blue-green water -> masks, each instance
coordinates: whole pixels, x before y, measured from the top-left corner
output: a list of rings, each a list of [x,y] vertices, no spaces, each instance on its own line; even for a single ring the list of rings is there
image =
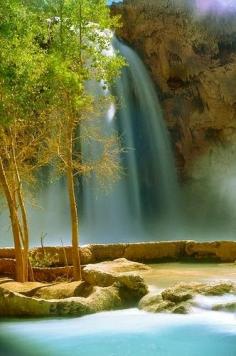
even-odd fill
[[[85,356],[236,356],[236,317],[232,314],[206,311],[185,316],[154,314],[146,313],[133,309],[124,311],[102,313],[81,318],[67,319],[15,321],[3,321],[0,325],[0,355],[23,356],[62,356],[66,355]]]

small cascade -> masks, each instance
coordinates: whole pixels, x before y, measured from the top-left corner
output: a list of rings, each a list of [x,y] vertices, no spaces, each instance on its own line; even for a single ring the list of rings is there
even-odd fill
[[[164,238],[176,238],[176,235],[170,236],[179,219],[178,214],[179,203],[177,179],[175,169],[174,162],[167,130],[164,123],[161,109],[154,85],[142,61],[133,50],[115,38],[112,46],[122,54],[126,59],[128,66],[122,71],[122,75],[115,85],[114,92],[119,104],[116,110],[112,107],[107,110],[107,114],[102,122],[104,134],[116,130],[119,134],[126,152],[120,155],[120,162],[124,173],[120,180],[105,194],[101,192],[95,178],[87,180],[83,179],[82,209],[83,213],[82,226],[82,238],[92,242],[107,242],[140,241],[148,239],[158,239],[157,231],[168,233]],[[172,225],[171,232],[168,226]],[[92,149],[96,152],[96,146]]]

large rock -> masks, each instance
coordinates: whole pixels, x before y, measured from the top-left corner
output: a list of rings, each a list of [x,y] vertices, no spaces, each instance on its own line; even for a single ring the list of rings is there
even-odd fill
[[[162,296],[164,300],[170,300],[177,303],[191,299],[198,294],[209,296],[221,296],[228,293],[232,293],[232,294],[236,293],[236,287],[234,283],[228,282],[216,282],[214,283],[195,283],[189,284],[185,283],[181,283],[174,286],[166,289],[162,292]]]
[[[112,261],[103,262],[86,266],[82,271],[83,279],[92,285],[107,286],[117,283],[127,289],[132,296],[136,298],[139,298],[146,294],[148,289],[142,277],[137,273],[145,271],[151,268],[139,263],[129,261],[123,258]]]
[[[93,313],[101,311],[112,310],[122,307],[122,302],[119,295],[119,288],[112,286],[104,288],[95,287],[93,292],[87,298],[81,297],[74,297],[62,299],[56,299],[50,300],[31,298],[18,293],[9,291],[0,286],[0,316],[36,316],[34,317],[41,316],[68,316],[72,315],[77,316]]]
[[[138,273],[148,270],[150,268],[140,263],[127,261],[126,259],[119,259],[114,261],[100,263],[92,265],[87,265],[83,270],[83,277],[86,282],[64,282],[52,284],[32,283],[23,284],[8,280],[4,280],[0,287],[0,315],[5,316],[39,316],[62,315],[82,315],[105,310],[111,310],[124,307],[133,306],[149,291],[143,279]]]
[[[193,306],[196,306],[195,299],[196,295],[215,296],[220,296],[226,294],[232,294],[236,296],[236,285],[232,283],[228,282],[229,283],[219,283],[205,284],[201,283],[187,284],[182,283],[166,289],[160,293],[150,293],[145,296],[140,300],[139,304],[139,308],[146,311],[155,313],[162,312],[182,314],[185,314],[189,312]],[[212,310],[233,310],[234,306],[234,302],[230,304],[212,306]]]
[[[155,313],[170,313],[185,314],[189,312],[191,308],[191,304],[185,301],[183,301],[175,302],[171,300],[163,299],[162,295],[158,293],[150,293],[145,296],[140,300],[139,305],[139,309],[146,310],[144,311]]]

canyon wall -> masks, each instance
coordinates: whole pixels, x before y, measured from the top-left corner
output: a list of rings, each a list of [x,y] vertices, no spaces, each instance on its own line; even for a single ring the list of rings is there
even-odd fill
[[[188,7],[179,5],[179,1],[155,0],[148,1],[136,0],[125,0],[122,5],[112,5],[112,13],[121,15],[123,24],[122,28],[118,30],[117,35],[137,50],[149,69],[156,86],[163,109],[164,114],[171,136],[176,155],[177,167],[182,178],[191,177],[193,164],[197,158],[204,154],[210,154],[215,148],[224,147],[236,141],[236,16],[228,14],[223,16],[207,14],[201,16]]]

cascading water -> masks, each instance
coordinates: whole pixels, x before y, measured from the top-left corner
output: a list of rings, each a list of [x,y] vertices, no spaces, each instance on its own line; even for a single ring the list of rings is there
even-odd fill
[[[138,55],[130,48],[115,38],[113,44],[113,51],[117,50],[125,57],[127,64],[114,88],[114,93],[120,103],[116,108],[113,103],[108,109],[106,115],[102,120],[98,120],[101,124],[100,128],[105,136],[115,131],[119,132],[125,152],[120,153],[119,161],[123,169],[123,173],[120,180],[115,183],[105,192],[100,189],[99,182],[93,177],[86,179],[82,179],[78,200],[80,207],[80,214],[81,243],[103,243],[137,241],[165,239],[176,239],[176,229],[178,221],[178,186],[168,134],[163,119],[161,110],[155,88],[145,67]],[[63,180],[44,186],[39,195],[38,205],[42,208],[30,210],[31,245],[39,245],[41,234],[47,234],[46,243],[52,245],[64,243],[70,243],[70,224],[69,207],[65,184]],[[7,231],[8,225],[5,213],[0,224],[5,230],[1,232],[5,240],[1,241],[1,245],[8,245],[11,240],[11,230]],[[82,143],[82,154],[96,155],[98,147],[96,143],[88,146]],[[89,91],[95,92],[103,89],[98,84],[88,83]]]
[[[126,149],[126,153],[120,155],[120,163],[123,168],[124,174],[118,183],[114,185],[109,193],[99,192],[99,187],[96,179],[83,180],[83,212],[82,235],[89,241],[113,242],[145,240],[159,238],[153,235],[153,232],[163,232],[163,226],[169,224],[176,225],[178,218],[178,184],[168,134],[163,119],[161,110],[154,86],[144,65],[136,53],[127,46],[114,38],[113,44],[114,48],[119,51],[126,60],[128,65],[124,70],[114,89],[115,94],[120,104],[116,111],[112,106],[108,111],[103,123],[103,132],[108,133],[117,130],[122,139],[122,144]],[[170,237],[169,232],[165,237]]]

